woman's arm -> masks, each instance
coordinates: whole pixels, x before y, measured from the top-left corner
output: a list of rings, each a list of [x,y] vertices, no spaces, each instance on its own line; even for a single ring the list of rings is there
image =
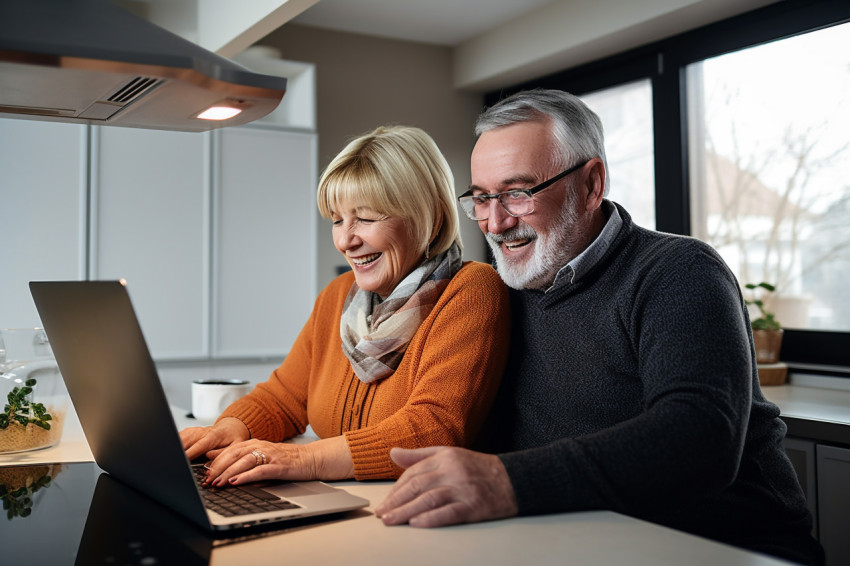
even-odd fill
[[[409,346],[403,364],[412,373],[406,376],[392,375],[386,380],[407,379],[411,384],[405,404],[386,418],[374,424],[344,433],[351,451],[356,480],[397,478],[403,472],[389,457],[391,447],[414,448],[439,445],[468,446],[474,440],[491,405],[502,376],[508,352],[510,316],[507,289],[490,265],[471,263],[457,274]]]
[[[337,278],[320,293],[315,302],[311,314],[281,365],[273,371],[268,380],[257,385],[252,392],[231,405],[223,412],[222,417],[236,417],[249,428],[251,438],[273,441],[282,441],[304,433],[308,424],[307,410],[308,394],[311,376],[317,371],[316,367],[325,351],[327,339],[327,320],[334,318],[333,328],[338,332],[341,302],[354,280],[349,272]]]
[[[388,382],[377,387],[393,387],[391,402],[402,406],[380,422],[306,445],[280,444],[256,439],[265,422],[277,419],[277,415],[263,415],[256,400],[250,427],[253,439],[236,445],[220,453],[213,464],[210,476],[221,484],[233,478],[240,482],[271,478],[294,479],[373,479],[398,477],[402,470],[389,458],[389,448],[396,446],[411,448],[436,445],[468,445],[477,433],[495,395],[506,360],[509,331],[509,308],[506,288],[490,266],[476,264],[461,271],[449,286],[405,353],[406,375],[397,374],[386,378]],[[267,456],[265,464],[252,451]]]

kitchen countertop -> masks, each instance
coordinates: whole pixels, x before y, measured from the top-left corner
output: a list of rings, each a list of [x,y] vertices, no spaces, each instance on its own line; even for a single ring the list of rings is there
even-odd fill
[[[120,514],[105,521],[97,508],[88,506],[84,490],[64,486],[64,482],[87,471],[83,462],[91,462],[91,455],[76,416],[67,421],[60,444],[55,447],[23,453],[0,455],[0,467],[51,462],[71,462],[35,502],[30,516],[4,526],[9,540],[24,541],[11,547],[11,562],[31,560],[36,553],[60,553],[69,564],[93,547],[99,554],[123,553],[155,563],[160,555],[173,562],[178,551],[193,558],[192,564],[267,564],[281,561],[316,564],[338,563],[370,565],[384,563],[427,564],[514,564],[526,562],[537,564],[632,564],[639,565],[680,564],[778,566],[786,562],[607,511],[554,514],[432,529],[417,529],[405,526],[385,527],[374,515],[370,507],[344,517],[272,531],[265,536],[224,544],[193,528],[190,534],[155,527],[161,523],[123,517],[129,526],[122,526]],[[374,503],[384,499],[393,482],[365,482],[345,481],[337,485]],[[38,545],[45,524],[63,527],[63,536],[48,545]],[[172,410],[178,428],[192,424],[182,410]],[[37,523],[42,515],[50,519],[46,523]],[[91,535],[102,537],[92,543]],[[63,564],[51,558],[50,564]]]
[[[850,391],[798,385],[789,384],[777,386],[766,386],[761,389],[766,398],[777,405],[781,412],[780,416],[788,427],[787,435],[850,445]]]
[[[788,384],[777,386],[763,386],[762,390],[765,397],[780,408],[781,417],[788,427],[788,435],[850,445],[850,391]],[[53,461],[58,462],[93,462],[93,457],[82,431],[80,424],[75,412],[71,410],[62,436],[62,440],[57,446],[35,451],[13,454],[0,454],[0,464],[23,464]],[[187,419],[185,410],[175,408],[172,413],[178,428],[194,425],[194,421]],[[308,437],[299,441],[310,441]]]

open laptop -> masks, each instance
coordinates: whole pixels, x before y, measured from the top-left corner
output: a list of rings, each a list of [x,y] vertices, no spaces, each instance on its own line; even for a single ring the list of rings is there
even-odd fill
[[[264,499],[275,509],[229,516],[204,507],[210,492],[196,484],[192,467],[187,459],[158,375],[123,281],[68,281],[64,282],[30,282],[30,289],[61,373],[98,466],[120,481],[138,490],[208,530],[229,530],[306,517],[350,511],[369,505],[367,500],[321,482],[263,482],[245,488]],[[219,491],[239,489],[229,487]]]

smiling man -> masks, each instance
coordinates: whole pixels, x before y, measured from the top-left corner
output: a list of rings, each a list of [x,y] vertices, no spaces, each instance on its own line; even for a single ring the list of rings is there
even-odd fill
[[[717,253],[700,240],[647,230],[634,224],[626,210],[607,198],[607,170],[601,120],[577,98],[560,91],[522,91],[486,110],[476,122],[477,141],[471,159],[472,186],[458,201],[468,217],[477,222],[492,249],[499,274],[511,289],[512,327],[509,360],[497,399],[479,443],[480,452],[444,447],[392,451],[391,456],[406,471],[376,511],[387,525],[434,526],[540,513],[608,509],[737,546],[812,565],[823,562],[822,550],[810,534],[812,523],[801,488],[782,444],[785,432],[777,407],[764,399],[759,386],[748,315],[737,280]]]
[[[567,203],[568,191],[558,190],[558,185],[568,186],[571,174],[583,171],[604,183],[604,157],[581,161],[551,178],[546,176],[558,160],[551,152],[549,126],[546,122],[531,121],[517,123],[489,130],[481,134],[472,154],[473,185],[471,191],[460,199],[462,207],[470,218],[478,221],[494,254],[501,278],[512,288],[546,288],[551,285],[558,270],[585,249],[601,230],[605,218],[600,208],[601,195],[585,195],[585,202]],[[548,179],[535,187],[538,179]]]

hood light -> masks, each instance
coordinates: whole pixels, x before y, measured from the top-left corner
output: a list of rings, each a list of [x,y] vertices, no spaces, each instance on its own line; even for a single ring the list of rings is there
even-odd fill
[[[244,99],[228,98],[215,103],[205,109],[193,117],[204,120],[217,121],[223,121],[234,117],[253,105]]]
[[[205,120],[225,120],[234,117],[243,111],[239,108],[230,107],[224,106],[212,106],[199,114],[197,118]]]

